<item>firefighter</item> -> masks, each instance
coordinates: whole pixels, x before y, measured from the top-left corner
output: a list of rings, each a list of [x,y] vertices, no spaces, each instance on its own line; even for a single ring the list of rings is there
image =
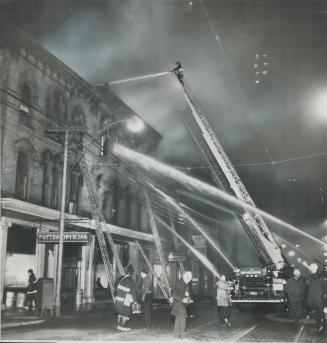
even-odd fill
[[[29,269],[28,272],[28,277],[27,296],[27,306],[30,311],[36,308],[36,304],[37,286],[37,279],[32,269]]]
[[[229,321],[229,319],[231,311],[231,303],[228,284],[226,281],[226,277],[225,275],[221,275],[218,280],[216,284],[217,288],[217,297],[216,295],[217,303],[217,308],[220,321],[221,324],[230,326],[231,324]]]
[[[301,273],[299,269],[295,269],[293,272],[293,276],[288,279],[285,287],[285,291],[288,297],[290,314],[290,319],[295,320],[300,320],[303,316],[303,308],[305,292],[305,284],[303,278],[301,277]]]
[[[174,72],[177,77],[177,78],[181,84],[182,85],[184,85],[183,76],[184,78],[183,69],[180,61],[177,61],[176,63],[176,67],[171,71]]]
[[[117,283],[117,290],[115,300],[115,309],[117,316],[117,329],[121,331],[130,331],[131,329],[128,324],[130,318],[131,310],[131,305],[136,302],[136,287],[135,282],[133,278],[134,269],[132,265],[127,266],[127,274],[120,278],[120,279]]]
[[[324,310],[325,298],[327,293],[326,290],[326,284],[324,279],[318,272],[318,266],[316,263],[312,263],[309,267],[310,275],[307,280],[307,304],[309,309],[314,313],[314,317],[316,321],[317,325],[317,332],[320,333],[324,330],[325,326]]]
[[[174,338],[184,338],[186,329],[186,321],[187,315],[186,306],[194,301],[189,297],[188,286],[189,283],[192,279],[192,272],[188,271],[184,273],[182,278],[178,280],[172,292],[172,300],[171,298],[172,306],[172,315],[175,316],[174,331]]]
[[[145,326],[149,327],[151,326],[152,308],[152,279],[147,269],[145,268],[144,268],[141,273],[142,284],[141,289],[141,300],[143,311]]]

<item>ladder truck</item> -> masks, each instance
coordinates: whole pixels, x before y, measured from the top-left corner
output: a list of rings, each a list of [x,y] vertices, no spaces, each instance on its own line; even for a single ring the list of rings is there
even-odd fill
[[[287,261],[282,254],[281,250],[269,229],[260,214],[244,209],[240,210],[234,210],[237,216],[255,248],[264,267],[242,268],[234,271],[235,278],[232,284],[232,302],[239,303],[257,303],[264,302],[280,303],[284,301],[283,280],[280,276]],[[196,103],[189,88],[185,85],[183,70],[180,62],[177,62],[175,68],[171,71],[176,77],[181,88],[184,97],[191,111],[191,115],[184,112],[180,113],[181,117],[191,136],[200,151],[202,156],[210,171],[212,177],[217,187],[234,196],[248,204],[255,207],[254,203],[223,148],[202,111]]]

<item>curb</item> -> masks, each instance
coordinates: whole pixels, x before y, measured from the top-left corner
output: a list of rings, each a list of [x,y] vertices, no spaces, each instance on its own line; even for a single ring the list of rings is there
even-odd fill
[[[294,323],[297,321],[292,320],[292,319],[279,316],[279,314],[277,313],[270,313],[265,315],[265,318],[271,321],[278,322],[290,323]],[[314,324],[315,322],[312,318],[306,319],[307,318],[303,318],[298,321],[302,324]]]
[[[16,328],[24,326],[35,325],[40,324],[46,321],[44,319],[42,320],[29,321],[17,323],[6,323],[1,325],[1,329],[4,330],[2,329]]]

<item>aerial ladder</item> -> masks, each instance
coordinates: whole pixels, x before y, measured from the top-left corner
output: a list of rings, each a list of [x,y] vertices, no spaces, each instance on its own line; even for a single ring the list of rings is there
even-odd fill
[[[112,237],[109,231],[104,231],[102,225],[105,221],[99,202],[98,198],[94,190],[92,180],[84,152],[82,150],[79,162],[82,169],[86,184],[91,207],[91,212],[93,220],[91,225],[94,227],[103,261],[104,266],[111,294],[114,300],[115,295],[114,282],[115,284],[113,266],[110,262],[105,236],[106,236],[112,252],[113,258],[116,263],[120,275],[124,275],[125,273]],[[152,210],[149,196],[147,191],[144,192],[146,203],[149,214],[151,226],[155,243],[158,253],[163,272],[163,278],[165,285],[164,287],[162,283],[157,277],[154,270],[143,249],[140,243],[136,239],[135,242],[136,246],[145,260],[150,272],[151,272],[166,300],[169,302],[171,297],[171,293],[167,271],[164,257],[160,239]]]
[[[285,264],[285,260],[277,243],[263,219],[261,215],[244,208],[241,212],[235,211],[239,219],[258,253],[261,260],[266,268],[255,268],[240,269],[236,270],[236,284],[233,302],[282,302],[282,280],[278,277]],[[190,90],[185,84],[184,79],[183,70],[180,62],[177,62],[176,66],[172,71],[175,75],[180,85],[184,97],[191,111],[192,116],[184,112],[180,113],[182,119],[195,143],[199,149],[205,162],[210,170],[213,180],[219,188],[229,193],[234,195],[240,200],[255,208],[255,204],[241,180],[223,148],[202,111],[196,103]]]
[[[91,178],[86,159],[84,152],[82,152],[80,163],[86,183],[91,208],[91,212],[93,220],[92,224],[95,230],[105,270],[108,281],[109,287],[114,300],[115,289],[114,291],[114,273],[112,265],[110,262],[105,236],[106,236],[108,241],[115,261],[120,274],[120,275],[124,275],[125,273],[112,237],[109,231],[103,231],[102,224],[105,222],[103,214],[98,202],[98,198],[94,190]]]
[[[150,223],[157,250],[159,258],[162,268],[163,281],[164,281],[169,297],[170,299],[171,293],[170,286],[166,266],[166,262],[164,256],[160,238],[158,231],[151,204],[148,192],[149,191],[145,190],[144,195],[146,202],[147,209],[149,214]],[[165,293],[163,293],[164,295],[165,297]]]

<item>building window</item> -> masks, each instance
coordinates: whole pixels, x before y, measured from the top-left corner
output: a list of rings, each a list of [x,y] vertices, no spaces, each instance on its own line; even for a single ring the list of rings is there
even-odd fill
[[[12,225],[12,226],[8,231],[7,245],[7,249],[8,253],[27,254],[31,254],[31,255],[35,254],[36,244],[36,230],[33,228],[24,227],[16,225]]]
[[[58,209],[59,207],[59,197],[60,193],[59,182],[59,168],[56,166],[54,166],[51,171],[51,183],[50,202],[50,207],[54,209]]]
[[[79,131],[75,132],[73,137],[76,144],[79,144],[83,143],[83,129],[85,129],[87,128],[87,124],[85,119],[85,115],[83,110],[81,106],[76,106],[73,111],[72,114],[72,122],[74,127],[82,129],[82,131]]]
[[[16,180],[16,195],[19,199],[26,200],[28,196],[28,158],[27,154],[19,150],[18,155],[17,161]]]
[[[48,206],[49,196],[50,178],[50,172],[48,163],[44,163],[43,170],[43,176],[42,195],[42,204],[46,206]]]
[[[66,123],[67,117],[67,111],[66,100],[63,91],[60,89],[53,89],[51,88],[48,93],[46,99],[46,111],[50,119],[55,121],[57,123],[62,125]]]
[[[69,203],[69,213],[73,214],[77,214],[80,192],[82,184],[82,174],[79,168],[77,167],[71,172],[70,181]]]
[[[122,226],[125,226],[127,222],[127,207],[126,196],[124,193],[123,196],[120,197],[118,213],[118,224]]]
[[[29,126],[31,126],[31,121],[30,108],[32,104],[32,93],[30,85],[26,82],[24,82],[21,87],[21,98],[22,102],[20,106],[20,121],[25,124]]]

